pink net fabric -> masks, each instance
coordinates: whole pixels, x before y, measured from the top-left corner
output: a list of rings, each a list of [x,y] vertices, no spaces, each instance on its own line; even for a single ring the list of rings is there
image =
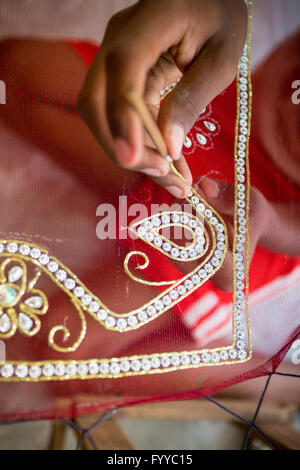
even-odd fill
[[[194,187],[200,194],[203,176],[214,179],[235,190],[230,211],[211,213],[208,204],[202,208],[200,199],[176,200],[146,177],[116,168],[100,150],[75,112],[75,99],[88,66],[98,47],[87,43],[51,43],[12,40],[1,43],[1,65],[7,88],[7,104],[1,107],[1,232],[0,325],[5,357],[1,358],[0,395],[0,418],[49,418],[78,415],[133,404],[162,400],[183,399],[209,395],[230,385],[269,373],[276,368],[299,332],[299,290],[300,276],[299,257],[258,245],[253,256],[249,273],[249,315],[247,315],[247,233],[250,227],[247,221],[247,192],[251,190],[246,157],[249,134],[251,89],[248,79],[247,48],[236,81],[204,110],[187,137],[183,150],[193,174]],[[251,185],[259,190],[269,201],[284,204],[296,210],[300,200],[299,179],[291,177],[274,157],[283,151],[299,164],[299,149],[294,131],[299,121],[299,112],[293,109],[285,121],[290,104],[286,85],[299,69],[294,59],[299,39],[298,33],[277,50],[253,77],[253,115],[250,142],[250,163]],[[236,263],[228,293],[216,287],[210,272],[222,264],[226,248],[226,230]],[[189,255],[191,262],[175,252],[169,256],[172,246],[180,253],[191,240],[192,231],[209,251],[215,237],[219,253],[197,268],[206,256],[200,251]],[[279,71],[282,53],[290,65],[275,91],[269,86],[273,71]],[[135,228],[140,237],[130,238],[128,228],[138,215],[153,225],[140,224]],[[272,126],[282,124],[281,139],[263,139],[272,133]],[[186,227],[184,233],[178,241],[172,224],[181,223]],[[135,251],[128,261],[128,271],[147,283],[134,280],[124,269],[125,256]],[[281,109],[272,107],[273,92],[284,103]],[[241,118],[245,115],[245,135],[236,124],[236,117]],[[46,62],[41,64],[37,54],[45,51]],[[155,244],[151,234],[156,227],[155,237],[162,241]],[[149,266],[138,270],[148,256]],[[238,165],[245,170],[237,171],[237,158],[245,161]],[[241,210],[234,220],[234,205]],[[167,227],[162,231],[157,230],[156,223]],[[111,238],[101,239],[108,230]]]

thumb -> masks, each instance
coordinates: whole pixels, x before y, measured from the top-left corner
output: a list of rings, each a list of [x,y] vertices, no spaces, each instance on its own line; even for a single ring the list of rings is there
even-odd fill
[[[204,108],[222,91],[231,83],[235,76],[236,69],[236,65],[233,60],[227,59],[224,46],[215,44],[215,40],[210,39],[194,62],[186,69],[180,82],[174,89],[165,99],[162,104],[158,118],[158,124],[167,144],[171,156],[175,159],[179,158],[181,152],[185,137],[193,125]]]

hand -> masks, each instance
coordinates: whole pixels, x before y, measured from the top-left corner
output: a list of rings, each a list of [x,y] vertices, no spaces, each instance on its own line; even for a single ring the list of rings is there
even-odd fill
[[[228,236],[228,250],[222,267],[215,274],[212,278],[213,283],[219,288],[225,291],[232,291],[233,287],[233,259],[232,252],[233,248],[234,226],[234,187],[230,182],[214,180],[204,176],[199,185],[199,191],[207,201],[222,217],[227,226]],[[281,230],[277,220],[277,214],[273,206],[263,195],[260,191],[251,186],[250,193],[249,226],[248,224],[249,236],[249,263],[250,263],[257,245],[262,244],[270,249],[274,249],[274,237],[281,238]]]
[[[108,25],[102,45],[88,73],[78,99],[78,109],[100,144],[111,158],[124,168],[141,171],[147,174],[177,197],[185,197],[189,191],[189,185],[169,172],[169,163],[159,156],[146,136],[139,118],[129,106],[123,96],[128,87],[133,87],[145,100],[154,114],[171,156],[176,162],[177,168],[191,184],[191,175],[181,151],[185,135],[190,129],[204,107],[234,79],[238,62],[246,39],[247,23],[247,10],[244,0],[160,0],[140,0],[137,4],[113,16]],[[174,90],[167,96],[160,107],[160,90],[178,79],[182,79]]]

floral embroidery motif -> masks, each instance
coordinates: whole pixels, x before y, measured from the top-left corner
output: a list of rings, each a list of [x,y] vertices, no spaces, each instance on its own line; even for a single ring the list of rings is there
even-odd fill
[[[0,338],[8,338],[13,336],[18,329],[23,334],[27,336],[33,336],[40,330],[41,324],[39,317],[47,312],[48,308],[48,301],[46,295],[40,290],[34,288],[35,285],[42,271],[37,270],[33,279],[27,284],[27,268],[25,263],[17,258],[11,257],[4,260],[0,266]]]

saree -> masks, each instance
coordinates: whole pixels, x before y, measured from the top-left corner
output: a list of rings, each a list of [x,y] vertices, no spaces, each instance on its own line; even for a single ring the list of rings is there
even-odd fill
[[[118,407],[164,400],[190,399],[213,394],[228,386],[275,371],[291,345],[299,334],[299,307],[300,259],[258,245],[250,261],[249,247],[251,202],[251,187],[255,187],[270,201],[295,205],[300,202],[300,189],[273,161],[256,133],[260,115],[255,108],[255,89],[260,87],[259,72],[252,92],[251,73],[251,45],[250,12],[248,38],[241,57],[235,81],[205,108],[186,137],[182,151],[193,174],[192,192],[184,201],[176,199],[145,176],[137,175],[128,182],[127,175],[120,170],[122,186],[117,187],[105,176],[96,191],[47,154],[40,156],[31,142],[28,147],[11,145],[8,131],[2,147],[1,176],[0,307],[0,413],[1,419],[22,418],[30,419],[70,417]],[[231,214],[220,212],[202,196],[201,185],[204,177],[214,179],[232,189]],[[68,41],[67,46],[89,67],[99,46],[81,41]],[[229,249],[232,254],[232,274],[228,293],[215,286],[214,277],[222,267]],[[39,132],[47,134],[50,142],[52,137],[46,122]],[[20,108],[19,121],[26,121],[26,109]],[[173,84],[161,94],[172,92]],[[57,127],[56,132],[64,134],[64,129]],[[81,138],[74,133],[74,141]]]

